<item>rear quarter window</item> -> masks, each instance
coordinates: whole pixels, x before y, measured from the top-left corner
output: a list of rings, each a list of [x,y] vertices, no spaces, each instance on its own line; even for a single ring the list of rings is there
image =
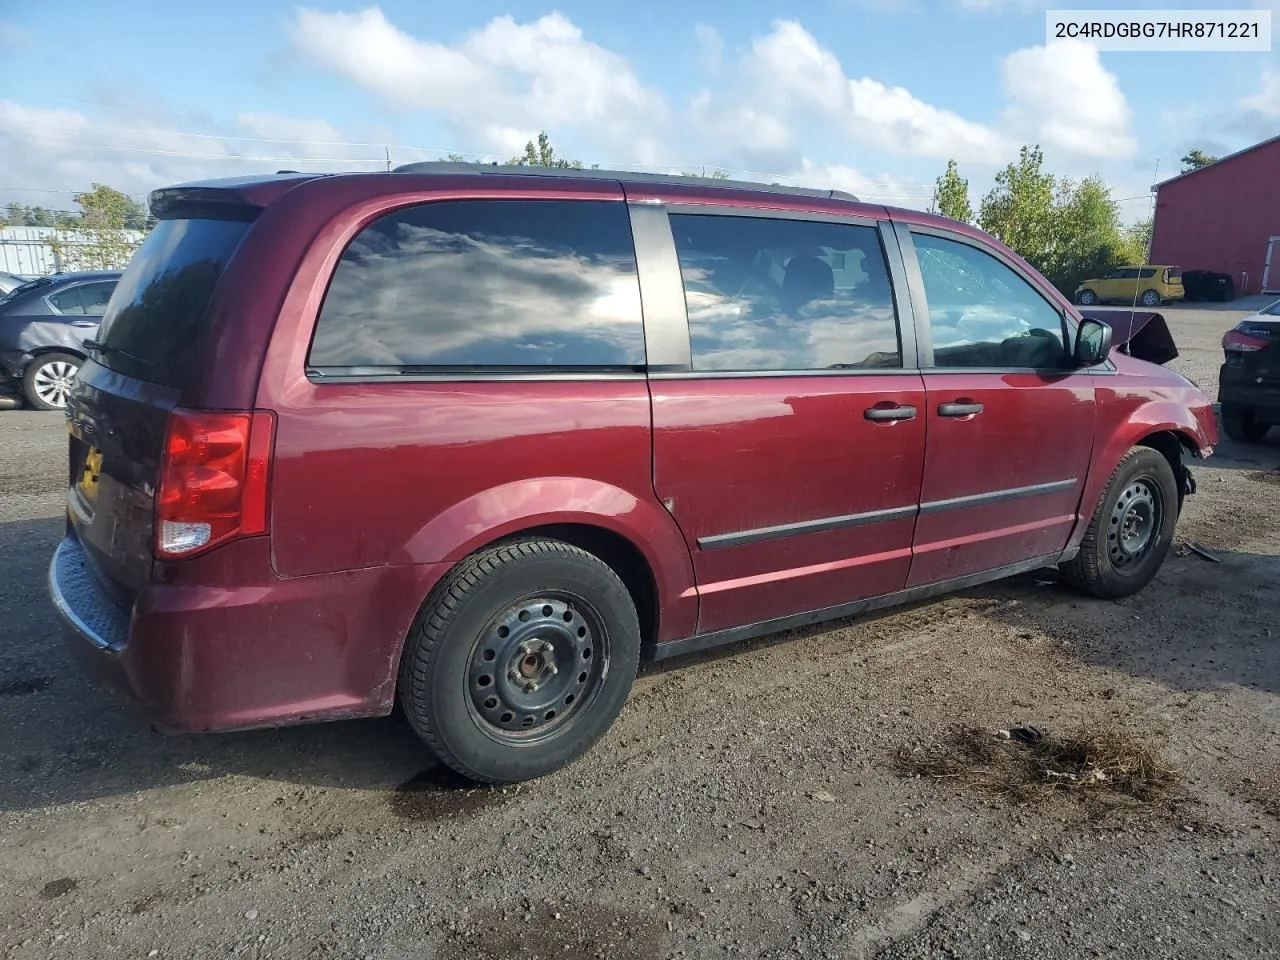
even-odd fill
[[[638,279],[628,214],[623,202],[540,200],[460,200],[421,204],[388,214],[365,228],[345,250],[332,277],[317,323],[308,361],[312,368],[424,367],[436,370],[594,368],[638,368],[645,358]]]
[[[251,224],[242,220],[176,219],[160,221],[137,250],[111,297],[97,339],[103,348],[96,358],[107,367],[136,378],[181,389],[195,357],[199,356],[212,295],[226,266]]]

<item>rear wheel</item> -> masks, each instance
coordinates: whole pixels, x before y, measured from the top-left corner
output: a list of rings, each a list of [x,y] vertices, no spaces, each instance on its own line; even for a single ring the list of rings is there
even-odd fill
[[[463,562],[433,591],[411,631],[402,660],[399,695],[402,708],[416,731],[447,765],[472,780],[506,784],[542,776],[573,762],[588,751],[613,723],[627,698],[638,667],[641,631],[631,594],[613,570],[589,552],[556,540],[529,539],[496,545]]]
[[[1118,598],[1138,593],[1153,579],[1167,556],[1177,522],[1178,502],[1177,482],[1170,464],[1160,452],[1146,447],[1133,447],[1126,453],[1113,473],[1096,508],[1077,556],[1060,567],[1063,578],[1082,592],[1101,598]]]
[[[1077,297],[1078,304],[1083,305],[1092,305],[1096,303],[1098,298],[1095,292],[1090,289],[1085,289],[1080,292]]]
[[[1250,407],[1234,404],[1222,404],[1221,417],[1223,429],[1227,436],[1236,441],[1255,443],[1261,441],[1268,431],[1270,425],[1258,421],[1255,410]]]
[[[74,378],[82,362],[77,356],[63,353],[49,353],[37,357],[28,366],[23,377],[23,392],[28,405],[39,410],[65,409]]]
[[[1158,291],[1154,290],[1146,290],[1141,297],[1141,303],[1145,306],[1158,306],[1161,302],[1161,297]]]

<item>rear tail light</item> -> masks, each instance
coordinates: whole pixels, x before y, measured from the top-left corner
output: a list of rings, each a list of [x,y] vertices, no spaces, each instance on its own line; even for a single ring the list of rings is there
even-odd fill
[[[1237,328],[1229,331],[1223,336],[1222,345],[1225,352],[1253,352],[1268,346],[1269,340],[1250,335]]]
[[[265,533],[267,525],[267,482],[274,430],[274,416],[268,412],[238,413],[205,412],[176,409],[170,415],[157,497],[156,554],[161,558],[188,556],[236,537]]]

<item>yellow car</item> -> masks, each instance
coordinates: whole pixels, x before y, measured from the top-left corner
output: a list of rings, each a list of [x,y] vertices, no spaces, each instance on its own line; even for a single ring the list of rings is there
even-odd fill
[[[1166,302],[1184,299],[1184,293],[1181,268],[1172,266],[1144,265],[1120,268],[1102,278],[1085,280],[1080,283],[1075,292],[1075,301],[1082,306],[1106,301],[1135,302],[1148,307],[1154,307]]]

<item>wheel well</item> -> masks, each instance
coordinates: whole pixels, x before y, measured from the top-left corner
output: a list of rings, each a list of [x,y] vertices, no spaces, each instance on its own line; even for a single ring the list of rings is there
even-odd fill
[[[525,529],[514,535],[520,538],[540,536],[563,541],[593,554],[605,563],[617,574],[629,591],[636,607],[643,645],[649,646],[656,641],[658,624],[658,600],[656,586],[652,571],[642,552],[627,538],[606,529],[585,524],[557,524]]]
[[[1197,448],[1194,441],[1189,437],[1177,431],[1161,431],[1142,438],[1137,445],[1149,447],[1161,453],[1168,461],[1178,483],[1180,509],[1187,493],[1187,472],[1182,460],[1183,449],[1194,454]]]
[[[30,351],[30,360],[34,361],[40,357],[50,354],[58,353],[73,356],[82,361],[87,359],[86,355],[77,349],[63,346],[41,346]]]

